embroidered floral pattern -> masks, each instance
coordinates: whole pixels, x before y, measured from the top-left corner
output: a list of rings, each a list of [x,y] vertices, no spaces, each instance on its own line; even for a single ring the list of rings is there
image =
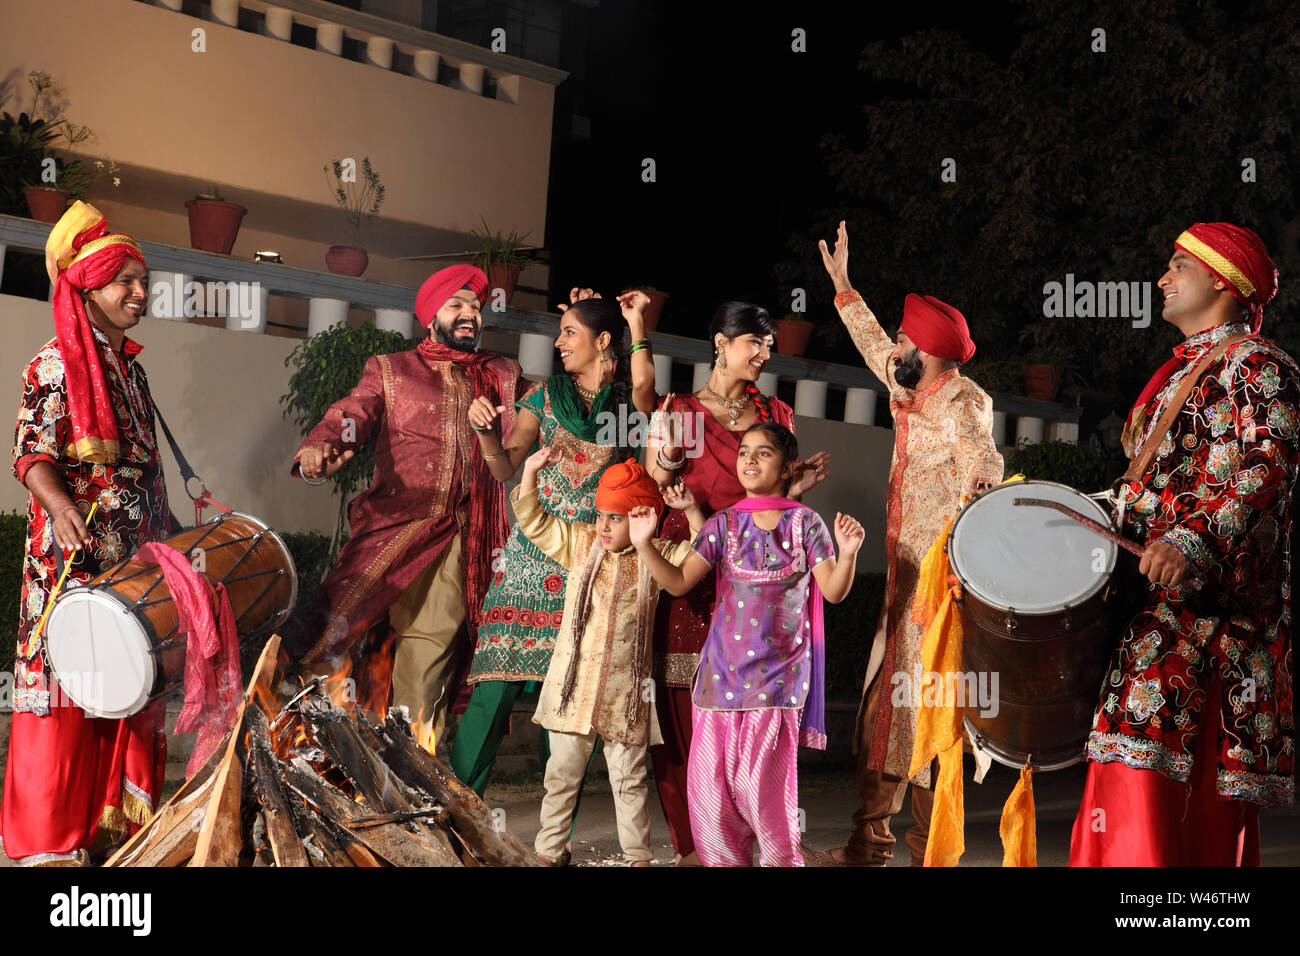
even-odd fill
[[[1156,459],[1141,482],[1127,485],[1126,532],[1138,542],[1166,541],[1185,555],[1204,580],[1201,589],[1152,587],[1116,651],[1100,699],[1088,745],[1089,759],[1155,770],[1179,782],[1188,778],[1209,688],[1217,686],[1223,725],[1217,771],[1219,794],[1260,804],[1294,802],[1289,555],[1279,543],[1289,539],[1292,518],[1288,506],[1300,461],[1297,414],[1300,404],[1300,368],[1274,344],[1259,338],[1236,346],[1199,381],[1163,443],[1180,452]],[[1171,378],[1171,386],[1212,346],[1245,326],[1221,326],[1186,341],[1185,370]],[[1173,392],[1167,387],[1146,409],[1145,421],[1155,423]]]

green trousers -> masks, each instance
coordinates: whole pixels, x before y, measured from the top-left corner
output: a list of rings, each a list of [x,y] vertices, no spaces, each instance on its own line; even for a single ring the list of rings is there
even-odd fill
[[[451,768],[458,778],[483,798],[500,745],[509,730],[510,715],[519,694],[536,692],[541,684],[536,681],[520,681],[512,682],[492,680],[475,684],[466,710],[459,723],[451,753]],[[548,732],[540,727],[539,758],[543,771],[550,756]],[[570,832],[570,838],[576,825],[581,798],[580,789]],[[588,763],[588,771],[595,753],[594,749]]]

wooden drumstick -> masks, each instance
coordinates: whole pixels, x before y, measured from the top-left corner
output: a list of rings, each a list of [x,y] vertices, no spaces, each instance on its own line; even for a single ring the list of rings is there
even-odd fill
[[[1146,554],[1146,548],[1120,535],[1098,522],[1058,502],[1045,499],[1027,498],[1013,498],[1013,505],[1025,505],[1045,507],[1058,511],[1140,558]],[[1185,585],[1194,590],[1200,590],[1204,585],[1204,578],[1193,575],[1187,578]]]
[[[1099,522],[1080,513],[1059,502],[1043,499],[1018,497],[1013,499],[1013,506],[1027,505],[1051,508],[1069,517],[1073,520],[1089,528],[1103,537],[1139,557],[1145,554],[1144,547],[1116,533]]]
[[[39,639],[53,605],[67,577],[73,562],[70,558],[65,564],[64,569],[48,599],[46,607],[39,622],[37,631],[33,640]],[[88,525],[100,504],[98,498],[93,504],[86,516],[84,523]],[[73,553],[78,550],[74,548]]]

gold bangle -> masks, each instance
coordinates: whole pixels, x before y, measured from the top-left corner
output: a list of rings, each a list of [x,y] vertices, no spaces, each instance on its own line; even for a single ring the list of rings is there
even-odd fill
[[[490,460],[501,456],[506,453],[506,449],[502,448],[496,452],[490,454],[481,452],[482,458],[485,460]]]

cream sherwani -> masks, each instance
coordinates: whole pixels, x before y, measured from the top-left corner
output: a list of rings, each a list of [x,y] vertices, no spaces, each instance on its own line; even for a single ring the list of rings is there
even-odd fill
[[[921,391],[899,387],[890,373],[887,360],[895,345],[857,293],[849,290],[836,296],[837,310],[870,370],[887,385],[896,432],[888,486],[886,539],[887,577],[884,606],[872,647],[864,688],[864,705],[874,679],[885,681],[878,689],[874,719],[860,729],[859,746],[868,746],[868,768],[907,779],[917,719],[910,696],[895,703],[891,678],[898,672],[919,672],[923,630],[910,614],[922,559],[950,519],[959,511],[962,493],[974,481],[1001,482],[1004,462],[992,438],[992,401],[982,389],[955,369],[943,374]],[[930,772],[927,767],[912,781],[928,788]]]
[[[545,554],[569,569],[562,623],[533,720],[551,732],[551,756],[545,774],[546,791],[535,849],[553,861],[562,854],[584,772],[598,735],[602,739],[613,791],[620,842],[626,856],[633,860],[651,860],[645,757],[648,746],[663,742],[654,710],[651,671],[651,634],[659,589],[633,548],[617,554],[603,550],[592,525],[559,520],[540,508],[535,492],[522,496],[516,490],[511,499],[521,532]],[[584,633],[576,641],[573,628],[582,582],[591,565],[594,569]],[[669,562],[678,566],[690,552],[691,541],[674,542],[654,538],[653,544]],[[561,707],[562,688],[576,653],[576,679],[570,700]]]

